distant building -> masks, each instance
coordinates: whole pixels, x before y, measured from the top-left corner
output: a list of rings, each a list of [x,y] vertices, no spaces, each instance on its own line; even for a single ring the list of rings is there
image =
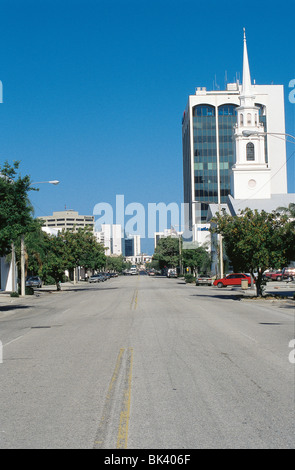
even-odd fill
[[[65,230],[72,230],[77,231],[77,229],[82,228],[88,227],[90,230],[94,231],[94,216],[86,215],[79,215],[79,213],[73,210],[67,210],[54,212],[52,216],[42,216],[37,218],[44,221],[44,227],[53,228],[60,230],[60,231]]]
[[[116,255],[122,255],[122,228],[120,224],[101,224],[100,229],[95,231],[94,234],[98,242],[102,244],[106,249],[105,253],[107,256]]]
[[[132,256],[137,256],[141,254],[141,240],[140,235],[126,235],[124,241],[124,249],[125,247],[124,253],[123,253],[125,257]]]

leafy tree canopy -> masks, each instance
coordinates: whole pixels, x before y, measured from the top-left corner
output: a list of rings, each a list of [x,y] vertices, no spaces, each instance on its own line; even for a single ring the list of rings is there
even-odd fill
[[[295,234],[291,224],[288,220],[287,215],[274,211],[270,213],[254,210],[246,209],[236,216],[231,216],[225,213],[216,215],[212,220],[213,224],[211,231],[222,234],[227,254],[233,265],[234,271],[239,272],[258,272],[258,278],[256,282],[257,292],[259,295],[263,272],[268,268],[273,268],[277,269],[285,266],[294,255],[295,238]]]
[[[182,249],[182,259],[184,268],[190,267],[192,271],[197,270],[201,274],[207,273],[210,269],[211,261],[210,256],[204,246],[199,246],[193,249]]]
[[[179,238],[166,237],[168,238],[161,238],[158,242],[154,252],[153,259],[159,262],[160,269],[166,268],[174,268],[179,266]]]
[[[30,187],[31,181],[29,176],[22,177],[18,174],[19,162],[15,162],[11,166],[7,161],[2,165],[0,165],[0,255],[5,255],[10,251],[11,243],[17,241],[21,235],[26,233],[34,229],[33,214],[33,208],[28,197],[28,192],[37,189]]]

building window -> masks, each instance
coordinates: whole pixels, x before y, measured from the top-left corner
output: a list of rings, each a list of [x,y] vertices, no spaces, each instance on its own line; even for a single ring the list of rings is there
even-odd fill
[[[243,114],[240,114],[240,124],[242,127],[244,123]]]
[[[250,126],[252,121],[251,117],[251,113],[247,113],[247,124],[249,125],[250,123]]]
[[[255,159],[254,144],[252,142],[248,142],[246,148],[246,157],[247,161],[254,161]]]

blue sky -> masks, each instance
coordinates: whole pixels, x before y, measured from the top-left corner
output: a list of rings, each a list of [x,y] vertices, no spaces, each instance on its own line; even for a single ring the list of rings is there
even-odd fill
[[[48,215],[57,210],[73,209],[82,214],[92,214],[94,206],[100,202],[115,203],[116,195],[124,194],[125,203],[138,202],[146,207],[148,202],[181,203],[183,198],[181,119],[189,94],[193,94],[196,86],[205,86],[212,90],[214,81],[223,89],[226,75],[229,81],[234,81],[236,74],[242,74],[243,27],[246,28],[251,75],[257,84],[284,84],[285,90],[286,132],[294,135],[295,104],[288,101],[290,79],[295,79],[294,52],[294,1],[253,1],[241,2],[237,1],[147,0],[0,0],[0,79],[3,85],[3,102],[0,106],[0,161],[21,160],[21,174],[30,174],[33,181],[60,180],[60,186],[40,185],[39,192],[30,194],[36,216]],[[290,144],[287,148],[289,192],[295,192],[295,146]],[[152,243],[142,243],[144,251],[150,251]]]

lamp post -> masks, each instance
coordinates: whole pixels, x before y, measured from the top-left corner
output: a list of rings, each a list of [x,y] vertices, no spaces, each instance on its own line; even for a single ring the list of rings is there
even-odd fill
[[[223,278],[224,274],[223,255],[223,238],[221,234],[218,234],[219,257],[219,278]],[[194,217],[196,212],[196,208],[195,204],[199,204],[204,203],[209,205],[210,204],[217,204],[218,206],[218,212],[220,215],[222,214],[221,209],[221,200],[220,191],[220,187],[219,185],[218,192],[218,199],[217,203],[214,201],[198,201],[196,200],[192,201],[194,209]]]
[[[242,132],[243,136],[248,137],[252,136],[253,135],[265,135],[282,136],[289,137],[295,140],[295,136],[286,133],[268,132],[260,132],[252,130],[245,130],[243,131]],[[295,142],[291,142],[291,143],[295,143]]]
[[[25,248],[24,235],[22,235],[21,238],[21,297],[25,297]],[[42,184],[47,183],[55,185],[59,184],[59,180],[49,180],[51,181],[33,182],[30,185],[30,186],[34,184]],[[12,267],[13,271],[15,268],[13,265]]]
[[[59,184],[59,181],[57,180],[51,180],[49,181],[33,182],[32,181],[31,185],[34,184],[40,184],[47,183],[55,185]]]

